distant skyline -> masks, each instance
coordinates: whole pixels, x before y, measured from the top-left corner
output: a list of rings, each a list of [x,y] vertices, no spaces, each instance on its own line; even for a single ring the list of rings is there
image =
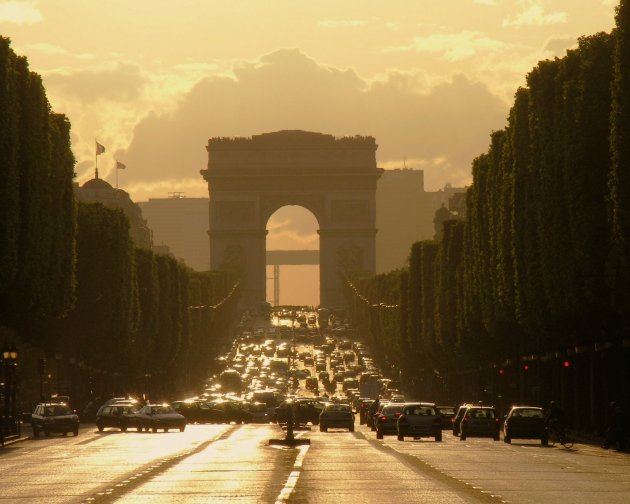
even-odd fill
[[[0,0],[0,34],[11,38],[14,51],[27,57],[32,70],[41,74],[54,111],[67,114],[72,124],[72,147],[77,159],[77,182],[81,184],[93,177],[95,138],[107,148],[99,158],[99,175],[114,185],[116,159],[127,167],[119,172],[119,185],[136,201],[167,197],[168,192],[179,191],[190,197],[208,197],[207,185],[199,173],[207,164],[206,140],[216,136],[244,136],[285,129],[300,129],[340,135],[373,135],[379,145],[377,161],[382,168],[410,167],[424,170],[426,190],[436,190],[448,183],[459,187],[471,183],[470,162],[488,148],[490,132],[503,128],[516,89],[525,83],[525,75],[539,60],[564,55],[580,36],[613,29],[615,0],[334,0],[244,0],[237,2],[221,0],[132,0],[87,1],[83,0]],[[284,213],[273,215],[268,227],[276,248],[297,248],[317,238],[310,227],[300,227],[300,218]],[[275,237],[273,229],[280,229],[284,237]]]

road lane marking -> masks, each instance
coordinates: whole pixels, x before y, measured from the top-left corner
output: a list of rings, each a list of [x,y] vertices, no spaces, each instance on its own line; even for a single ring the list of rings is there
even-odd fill
[[[304,458],[311,445],[304,445],[299,448],[299,452],[293,464],[293,468],[283,488],[276,499],[275,504],[282,504],[288,501],[298,481],[303,463]]]
[[[373,446],[384,453],[388,453],[402,462],[413,470],[433,479],[434,480],[441,483],[460,496],[467,502],[475,502],[487,504],[506,504],[508,501],[501,497],[488,493],[468,482],[459,479],[450,475],[431,465],[417,456],[409,453],[404,453],[399,451],[383,441],[369,438],[361,431],[357,437],[361,437],[366,440]]]
[[[87,504],[91,504],[95,502],[105,504],[113,502],[121,497],[121,496],[142,485],[149,479],[164,472],[179,463],[183,459],[196,454],[204,450],[211,444],[228,439],[238,426],[234,425],[229,427],[226,431],[208,440],[193,448],[177,453],[166,459],[161,459],[159,463],[146,466],[145,470],[141,471],[135,476],[124,475],[120,483],[116,484],[114,488],[107,488],[106,490],[94,492],[92,496],[84,498],[82,503]]]

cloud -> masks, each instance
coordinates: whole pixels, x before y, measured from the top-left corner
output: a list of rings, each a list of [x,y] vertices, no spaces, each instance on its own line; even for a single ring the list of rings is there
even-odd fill
[[[429,159],[444,157],[446,161],[439,165],[432,163],[425,169],[426,187],[442,187],[446,181],[458,185],[469,181],[471,160],[487,148],[490,131],[504,126],[508,105],[492,94],[486,86],[461,75],[419,92],[421,77],[415,78],[411,72],[393,72],[375,83],[361,79],[352,69],[338,69],[321,65],[297,50],[283,49],[266,55],[256,61],[242,61],[234,65],[233,77],[215,76],[204,79],[186,93],[173,111],[161,114],[151,113],[138,123],[129,146],[120,158],[130,168],[124,172],[128,182],[125,186],[133,193],[148,184],[163,184],[153,187],[167,187],[163,182],[175,178],[201,181],[184,190],[190,196],[208,196],[199,171],[207,166],[206,144],[210,136],[244,136],[286,129],[298,129],[328,133],[338,136],[360,134],[374,136],[379,146],[376,160],[384,162],[406,158]],[[137,199],[148,194],[142,191],[131,195]]]
[[[519,2],[522,6],[522,11],[513,18],[507,18],[503,20],[502,27],[508,27],[531,26],[539,26],[555,24],[562,24],[567,22],[567,13],[558,11],[546,14],[545,9],[540,0],[522,0]]]
[[[54,92],[62,93],[67,97],[77,99],[83,103],[92,103],[98,100],[106,100],[118,102],[130,102],[138,99],[146,80],[136,65],[126,64],[118,64],[112,68],[96,69],[74,71],[62,70],[56,70],[45,74],[46,85],[50,87]]]
[[[555,56],[561,57],[569,49],[577,46],[578,42],[575,37],[561,37],[559,38],[550,38],[545,44],[543,51],[548,52]]]
[[[499,5],[501,0],[473,0],[473,3],[482,5],[491,6],[495,6]]]
[[[362,20],[323,20],[317,22],[320,27],[332,29],[343,28],[354,28],[363,26],[367,23]]]
[[[92,53],[74,53],[58,46],[43,42],[45,43],[36,43],[27,45],[24,52],[28,53],[37,52],[47,56],[56,55],[65,56],[80,60],[92,60],[96,59],[96,55]]]
[[[464,31],[459,33],[440,33],[429,35],[425,37],[414,37],[411,43],[403,46],[385,49],[385,52],[391,52],[412,51],[442,54],[444,58],[450,61],[459,61],[474,56],[480,52],[498,52],[508,47],[505,43],[488,37],[481,32],[471,31]]]
[[[39,22],[43,21],[43,16],[34,4],[29,2],[19,2],[11,1],[0,4],[0,24],[5,23],[10,23],[22,25],[39,23]]]

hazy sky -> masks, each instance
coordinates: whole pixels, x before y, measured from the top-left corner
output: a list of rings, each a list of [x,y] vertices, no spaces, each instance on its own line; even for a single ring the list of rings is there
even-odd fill
[[[208,196],[206,183],[198,173],[208,162],[205,146],[210,136],[244,136],[283,129],[301,129],[341,135],[372,135],[377,139],[379,167],[400,167],[406,157],[408,167],[424,168],[427,189],[470,183],[470,161],[487,148],[490,131],[503,128],[515,89],[524,83],[525,75],[539,60],[563,55],[579,36],[612,29],[616,0],[69,0],[0,1],[0,34],[10,37],[16,53],[27,56],[32,70],[41,73],[54,110],[68,114],[72,124],[73,149],[77,158],[78,183],[93,177],[95,137],[108,149],[99,159],[100,176],[114,183],[115,158],[128,166],[119,173],[119,184],[137,201],[166,196],[169,191],[183,191],[189,196]],[[273,226],[287,227],[286,219],[274,219]]]

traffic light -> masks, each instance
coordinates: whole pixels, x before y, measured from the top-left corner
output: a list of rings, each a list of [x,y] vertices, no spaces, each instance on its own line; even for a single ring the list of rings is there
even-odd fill
[[[563,366],[566,370],[567,369],[571,367],[571,365],[570,361],[566,360],[563,362]]]

